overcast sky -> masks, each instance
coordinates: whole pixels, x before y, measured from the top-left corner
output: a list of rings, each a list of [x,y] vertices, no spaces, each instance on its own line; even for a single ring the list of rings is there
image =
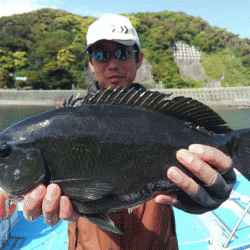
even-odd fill
[[[156,12],[166,10],[174,11],[176,12],[181,11],[194,16],[199,16],[213,26],[217,26],[239,35],[242,38],[250,37],[250,0],[240,1],[232,1],[228,0],[214,1],[196,1],[198,0],[188,1],[175,0],[163,1],[158,0],[150,1],[135,1],[127,0],[118,2],[117,0],[108,1],[96,0],[88,1],[90,0],[0,0],[0,16],[6,16],[14,14],[18,14],[48,7],[51,8],[64,10],[74,14],[79,14],[85,16],[90,16],[99,17],[107,13],[123,13],[152,12]]]

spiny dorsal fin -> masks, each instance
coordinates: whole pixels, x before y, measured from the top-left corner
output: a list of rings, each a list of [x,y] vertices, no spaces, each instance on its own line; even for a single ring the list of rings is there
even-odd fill
[[[106,90],[100,90],[93,95],[94,94],[87,95],[84,99],[82,103],[83,104],[103,104],[120,105],[136,107],[143,107],[154,110],[155,108],[163,99],[166,100],[172,94],[163,94],[156,91],[155,92],[147,90],[148,91],[142,91],[141,89],[137,90],[133,88],[126,87],[122,89],[118,87],[119,88],[117,88],[113,90],[108,89]]]
[[[81,101],[85,98],[79,97],[80,93],[75,97],[77,98],[73,99],[73,95],[70,97],[68,101],[66,101],[66,98],[63,103],[63,107],[65,107],[69,106],[74,107],[75,105],[78,101]]]
[[[100,90],[94,94],[88,94],[83,100],[82,105],[87,104],[103,104],[118,105],[134,107],[141,107],[152,110],[179,120],[195,127],[202,127],[209,131],[222,134],[223,133],[228,133],[232,131],[229,127],[225,125],[226,123],[216,112],[204,104],[194,99],[181,96],[169,99],[170,94],[166,94],[155,91],[146,90],[148,91],[136,90],[133,88],[126,87],[122,89],[119,87],[113,90],[108,89],[106,90]]]

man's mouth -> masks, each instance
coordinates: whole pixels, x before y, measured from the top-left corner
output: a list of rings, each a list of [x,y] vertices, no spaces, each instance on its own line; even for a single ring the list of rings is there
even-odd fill
[[[120,75],[111,75],[113,76],[109,76],[108,79],[118,79],[123,77]]]
[[[112,76],[108,77],[109,82],[112,84],[117,84],[121,81],[122,77],[123,76]]]

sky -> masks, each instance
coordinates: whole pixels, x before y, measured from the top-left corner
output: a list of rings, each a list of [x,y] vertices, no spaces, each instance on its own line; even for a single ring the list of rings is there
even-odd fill
[[[162,1],[158,0],[146,1],[125,0],[121,1],[114,0],[110,1],[98,0],[24,0],[0,0],[0,16],[8,16],[14,14],[19,14],[32,11],[43,8],[47,8],[60,9],[77,15],[99,17],[107,13],[111,13],[115,14],[124,13],[128,14],[142,12],[157,12],[167,10],[177,12],[181,11],[193,16],[198,16],[209,23],[212,26],[217,26],[235,34],[238,34],[240,38],[250,38],[250,0],[236,1],[227,0],[211,1],[205,1],[207,0],[199,1],[195,0],[191,1],[183,0],[176,0]]]

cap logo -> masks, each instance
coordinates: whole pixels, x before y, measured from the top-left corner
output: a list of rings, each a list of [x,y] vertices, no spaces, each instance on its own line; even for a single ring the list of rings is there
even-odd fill
[[[121,33],[128,34],[128,30],[127,26],[120,26],[112,25],[113,28],[112,33],[116,33],[115,32],[117,33]]]

